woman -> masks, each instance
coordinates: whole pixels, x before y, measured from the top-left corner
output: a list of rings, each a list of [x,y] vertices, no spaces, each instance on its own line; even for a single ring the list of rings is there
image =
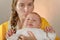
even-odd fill
[[[9,22],[6,22],[0,25],[0,40],[6,40],[5,35],[6,37],[6,33],[8,29],[8,27],[9,25],[14,27],[15,27],[16,25],[20,27],[17,29],[21,29],[23,25],[24,21],[26,17],[29,13],[33,13],[34,7],[34,0],[13,0],[12,5],[12,13],[11,18]],[[44,18],[41,17],[42,22],[41,25],[41,29],[42,29],[47,32],[54,32],[53,29]],[[30,40],[36,40],[36,39],[33,33],[32,32],[28,32],[29,36],[30,35],[29,39],[30,37]],[[21,35],[22,40],[26,40],[24,39],[29,37],[26,37],[22,35],[22,37]],[[10,32],[11,35],[10,36],[13,34],[13,31]],[[56,40],[60,40],[57,38],[56,36]],[[9,23],[10,23],[11,24],[9,24]]]

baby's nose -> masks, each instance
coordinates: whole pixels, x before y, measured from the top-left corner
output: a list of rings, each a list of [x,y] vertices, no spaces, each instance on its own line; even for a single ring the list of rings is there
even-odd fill
[[[33,21],[31,20],[29,20],[29,23],[33,23]]]

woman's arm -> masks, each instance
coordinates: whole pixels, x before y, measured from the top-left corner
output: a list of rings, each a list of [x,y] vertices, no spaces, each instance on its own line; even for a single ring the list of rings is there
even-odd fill
[[[46,19],[41,17],[42,22],[41,29],[42,29],[47,32],[55,32],[55,31],[51,25],[46,21],[48,20],[44,20]],[[57,35],[55,39],[56,40],[60,40],[60,39]]]
[[[5,36],[8,29],[8,21],[3,23],[0,25],[0,40],[6,40]]]
[[[51,25],[46,21],[48,20],[45,20],[45,19],[41,17],[41,21],[42,21],[41,25],[41,29],[42,29],[46,32],[55,32],[55,31]]]

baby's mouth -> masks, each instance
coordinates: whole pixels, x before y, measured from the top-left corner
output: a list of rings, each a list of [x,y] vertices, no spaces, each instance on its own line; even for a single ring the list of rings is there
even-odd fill
[[[32,24],[28,24],[29,27],[33,27],[33,25]]]

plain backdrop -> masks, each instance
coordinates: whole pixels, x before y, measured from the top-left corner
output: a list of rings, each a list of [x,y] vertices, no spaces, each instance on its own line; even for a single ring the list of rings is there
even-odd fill
[[[60,37],[60,33],[59,35],[60,31],[59,32],[60,28],[60,0],[35,0],[35,7],[34,11],[38,13],[39,13],[39,15],[43,17],[49,22],[52,27],[54,27],[55,30],[58,36]],[[1,24],[6,21],[8,21],[11,14],[11,4],[12,0],[0,0],[0,24]]]

